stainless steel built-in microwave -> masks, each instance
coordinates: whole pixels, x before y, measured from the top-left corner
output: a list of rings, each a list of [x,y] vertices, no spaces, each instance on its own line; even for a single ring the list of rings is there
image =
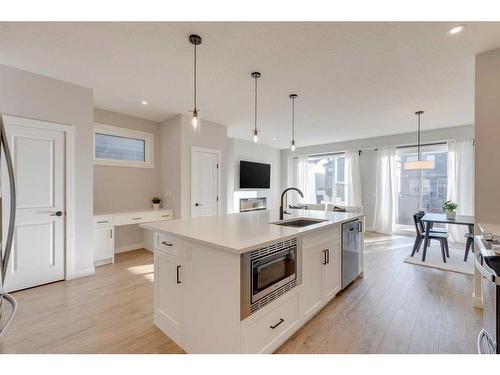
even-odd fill
[[[301,263],[300,258],[301,254],[296,239],[292,239],[272,245],[241,255],[241,319],[243,319],[288,291],[301,283]]]

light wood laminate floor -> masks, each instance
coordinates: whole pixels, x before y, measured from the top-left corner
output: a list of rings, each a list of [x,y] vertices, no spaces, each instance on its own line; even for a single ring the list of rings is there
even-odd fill
[[[407,264],[402,261],[411,250],[412,238],[368,235],[368,240],[364,278],[357,280],[277,350],[277,353],[475,353],[475,341],[481,325],[481,311],[472,307],[472,277],[460,274]],[[18,314],[8,333],[0,341],[0,352],[9,353],[183,353],[181,349],[159,330],[152,323],[152,287],[153,273],[152,254],[144,249],[117,255],[115,264],[98,267],[94,276],[50,284],[15,293],[19,306]]]

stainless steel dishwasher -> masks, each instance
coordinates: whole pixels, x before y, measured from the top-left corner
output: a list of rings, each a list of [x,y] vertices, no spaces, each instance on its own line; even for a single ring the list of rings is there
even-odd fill
[[[342,289],[349,285],[350,283],[360,275],[361,271],[362,227],[362,220],[357,219],[342,224],[342,252],[341,256],[342,262]]]

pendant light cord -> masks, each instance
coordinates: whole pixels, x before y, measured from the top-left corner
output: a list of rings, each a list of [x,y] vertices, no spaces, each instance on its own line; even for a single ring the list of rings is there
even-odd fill
[[[417,131],[417,160],[420,161],[421,159],[420,149],[420,145],[421,137],[420,139],[421,125],[421,113],[418,113],[417,126],[418,130]]]
[[[295,129],[295,109],[294,107],[295,99],[296,98],[292,97],[292,141],[294,141]]]
[[[254,132],[257,132],[257,81],[258,77],[255,77],[255,83],[254,108]]]
[[[194,44],[194,109],[196,112],[197,108],[197,46],[198,45]]]

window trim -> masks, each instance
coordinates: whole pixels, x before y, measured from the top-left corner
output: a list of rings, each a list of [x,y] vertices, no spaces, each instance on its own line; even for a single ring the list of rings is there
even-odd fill
[[[94,123],[93,138],[93,155],[94,165],[142,168],[154,168],[154,135],[153,133],[136,130],[98,123]],[[96,157],[95,148],[96,133],[121,137],[137,139],[144,141],[145,161],[137,161],[123,160],[99,158]]]

